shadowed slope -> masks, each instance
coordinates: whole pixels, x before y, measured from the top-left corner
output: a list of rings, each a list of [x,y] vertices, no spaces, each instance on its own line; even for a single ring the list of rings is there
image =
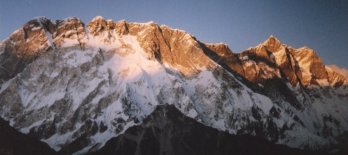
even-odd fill
[[[17,131],[13,128],[9,126],[8,122],[7,122],[0,118],[0,154],[3,155],[53,155],[58,154],[46,144],[32,137],[30,137]]]
[[[323,152],[314,152],[292,149],[282,145],[273,144],[259,137],[249,136],[233,136],[229,134],[203,125],[190,118],[185,116],[173,106],[169,105],[163,105],[157,107],[153,113],[144,120],[143,124],[129,128],[125,133],[108,141],[105,146],[98,151],[90,154],[89,155],[162,155],[222,155],[239,154],[248,155],[257,154],[261,155],[280,154],[294,154],[299,155],[304,154],[308,155],[313,154],[317,155],[326,154]]]

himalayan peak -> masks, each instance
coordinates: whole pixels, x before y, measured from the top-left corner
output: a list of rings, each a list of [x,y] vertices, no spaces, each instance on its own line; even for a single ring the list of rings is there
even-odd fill
[[[172,105],[184,115],[206,126],[235,135],[249,135],[261,137],[270,142],[295,148],[316,150],[320,148],[331,149],[339,142],[339,137],[348,131],[348,81],[344,76],[324,64],[314,50],[305,47],[297,49],[284,44],[272,36],[262,43],[239,53],[233,53],[226,44],[209,44],[201,42],[189,33],[152,22],[142,23],[106,20],[98,15],[87,24],[75,17],[59,20],[51,20],[43,17],[32,19],[10,35],[0,46],[0,116],[18,131],[45,142],[56,151],[72,154],[82,154],[99,150],[113,137],[128,134],[131,127],[141,125],[143,121],[150,122],[152,112],[160,105]],[[135,136],[143,139],[142,134]]]

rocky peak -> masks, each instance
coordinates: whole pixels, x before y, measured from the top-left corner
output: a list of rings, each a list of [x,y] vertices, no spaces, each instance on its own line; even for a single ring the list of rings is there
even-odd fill
[[[288,80],[294,87],[298,84],[307,87],[313,85],[325,86],[330,85],[335,85],[330,82],[327,71],[324,64],[321,59],[314,50],[307,47],[303,47],[296,49],[281,43],[276,37],[270,36],[268,39],[254,48],[251,48],[244,52],[239,56],[252,58],[252,60],[258,65],[252,68],[260,68],[262,71],[262,64],[267,64],[267,68],[271,68],[275,71],[279,69],[280,73],[279,76],[276,74],[278,78],[284,78]],[[258,72],[254,72],[255,76],[260,75]],[[255,79],[260,79],[259,77],[255,77]],[[345,83],[341,81],[337,83]]]
[[[44,17],[38,17],[31,20],[25,24],[19,29],[14,32],[9,38],[6,42],[6,46],[9,51],[15,52],[18,57],[24,57],[29,59],[43,51],[47,50],[50,48],[54,48],[58,45],[60,47],[63,42],[62,39],[73,39],[71,40],[77,39],[78,41],[80,35],[84,35],[84,24],[79,18],[75,17],[65,18],[67,19],[54,21]]]
[[[277,77],[288,79],[290,83],[294,86],[299,82],[305,86],[322,83],[328,78],[324,64],[314,51],[306,47],[295,49],[281,43],[277,38],[272,35],[266,40],[257,46],[239,54],[234,54],[226,44],[205,44],[197,41],[195,37],[181,30],[173,29],[164,25],[160,26],[153,22],[145,23],[134,23],[123,20],[114,22],[114,21],[105,19],[101,16],[97,16],[88,23],[86,31],[85,25],[79,18],[73,17],[62,20],[53,21],[43,17],[36,18],[28,22],[20,29],[14,32],[10,37],[3,45],[3,52],[11,53],[11,55],[18,57],[18,61],[28,60],[28,62],[36,56],[45,51],[53,48],[57,48],[74,45],[79,45],[82,49],[89,40],[87,32],[102,41],[109,44],[115,42],[118,36],[129,35],[135,36],[140,45],[145,51],[150,59],[156,59],[171,66],[176,68],[186,75],[193,75],[202,68],[214,68],[215,64],[211,59],[223,66],[253,82],[258,82]],[[13,72],[10,68],[2,67]]]
[[[267,50],[271,52],[275,52],[279,50],[279,49],[282,45],[282,44],[277,38],[272,35],[260,45],[262,45],[262,46],[266,47]]]
[[[184,31],[170,28],[164,25],[159,26],[159,25],[153,22],[143,23],[128,22],[124,20],[114,22],[111,20],[106,20],[99,16],[91,20],[91,21],[88,25],[88,29],[91,34],[95,37],[97,37],[105,42],[110,43],[114,42],[118,37],[122,37],[124,35],[128,35],[135,36],[140,45],[144,50],[146,52],[149,59],[156,59],[162,63],[164,63],[178,69],[182,73],[187,76],[193,75],[203,68],[211,68],[214,66],[212,61],[205,55],[200,43],[193,36],[189,34]]]
[[[55,30],[55,26],[54,22],[46,18],[42,17],[39,17],[29,21],[20,28],[13,32],[9,38],[2,43],[0,50],[0,85],[4,79],[6,80],[14,76],[23,69],[26,65],[32,61],[42,53],[52,48],[52,37],[51,39],[52,34]]]
[[[11,35],[2,45],[1,51],[0,60],[0,81],[8,79],[16,75],[17,73],[22,71],[26,65],[30,63],[43,53],[49,50],[61,47],[65,40],[69,39],[78,42],[82,46],[81,38],[84,38],[85,33],[84,26],[83,22],[79,19],[75,17],[54,21],[44,17],[38,17],[31,20],[26,23],[20,28],[15,31]]]
[[[282,44],[277,38],[272,35],[270,37],[260,44],[255,47],[251,48],[248,49],[247,52],[243,52],[245,53],[249,53],[246,55],[248,55],[255,58],[255,59],[264,61],[268,63],[269,64],[274,64],[277,59],[277,58],[273,56],[278,56],[273,53],[276,53],[283,50],[284,51],[287,46]]]
[[[325,87],[329,85],[334,86],[342,85],[346,81],[325,69],[325,65],[315,51],[307,47],[303,47],[297,49],[281,43],[275,36],[271,36],[262,43],[254,47],[240,53],[234,54],[230,51],[226,45],[220,44],[205,44],[211,53],[208,55],[221,65],[237,73],[252,83],[259,83],[263,84],[272,79],[284,79],[290,83],[293,86],[299,85],[305,88],[315,85]]]
[[[5,43],[5,51],[10,52],[14,54],[19,57],[24,57],[30,59],[35,56],[41,51],[45,50],[50,47],[49,39],[46,34],[48,33],[52,34],[55,30],[53,22],[46,18],[40,17],[32,20],[31,20],[25,24],[19,29],[14,32]]]
[[[106,20],[102,17],[101,16],[97,16],[91,20],[88,25],[88,28],[91,34],[95,36],[96,35],[100,35],[98,34],[105,31],[109,31],[115,29],[115,23],[114,23],[110,20]]]
[[[77,18],[69,18],[53,22],[42,19],[32,21],[32,25],[18,30],[4,43],[3,50],[0,54],[0,81],[4,81],[0,90],[1,116],[13,122],[13,126],[22,131],[43,140],[56,149],[70,152],[96,150],[109,138],[118,135],[131,126],[141,123],[158,104],[173,104],[185,114],[206,125],[236,134],[254,134],[276,142],[288,144],[294,147],[319,147],[327,144],[344,130],[348,129],[345,104],[347,100],[346,89],[333,89],[327,91],[318,86],[319,93],[306,94],[306,81],[310,85],[325,84],[325,75],[321,75],[322,69],[322,62],[315,53],[309,49],[295,49],[282,44],[273,37],[256,47],[240,53],[233,53],[225,44],[204,44],[188,33],[151,22],[145,23],[106,20],[97,16],[85,27],[84,23]],[[327,78],[341,86],[340,77],[329,70]],[[296,134],[303,131],[306,136]],[[336,90],[342,91],[338,96]]]
[[[316,85],[327,86],[329,85],[327,72],[324,64],[318,55],[317,55],[315,51],[307,47],[304,47],[297,49],[295,54],[294,56],[301,72],[301,81],[304,86],[308,86],[312,84]]]
[[[93,18],[90,22],[91,23],[97,23],[105,20],[104,19],[102,16],[97,16]]]
[[[161,37],[163,40],[163,46],[166,46],[170,49],[166,52],[160,54],[161,58],[166,62],[178,67],[182,66],[187,69],[192,68],[188,71],[192,73],[199,70],[203,68],[213,68],[214,66],[213,62],[205,55],[204,50],[200,43],[196,39],[196,38],[189,34],[184,31],[173,29],[166,26],[161,26],[160,28],[162,33]]]
[[[86,41],[84,40],[86,35],[85,29],[85,25],[79,18],[75,17],[70,17],[63,20],[57,20],[56,23],[56,30],[54,34],[53,32],[53,38],[54,44],[58,47],[59,47],[63,46],[64,42],[68,42],[67,40],[69,40],[69,42],[78,42],[76,43],[82,47],[84,45]]]
[[[24,27],[28,27],[29,25],[29,27],[34,29],[38,27],[40,27],[52,34],[55,30],[55,21],[52,21],[52,20],[45,17],[36,17],[36,18],[28,22],[24,25]]]
[[[18,61],[29,60],[22,65],[22,67],[14,67],[17,68],[23,68],[25,64],[29,63],[37,56],[50,49],[73,46],[77,46],[84,48],[88,42],[98,40],[102,43],[111,44],[124,35],[129,35],[134,36],[148,55],[149,59],[156,59],[178,69],[185,75],[189,76],[193,75],[203,68],[214,68],[214,63],[205,55],[200,43],[196,39],[196,38],[184,31],[170,28],[164,25],[160,26],[153,22],[143,23],[134,23],[123,20],[115,22],[111,20],[107,20],[100,16],[97,16],[89,22],[86,29],[84,24],[79,18],[73,17],[67,18],[63,20],[59,20],[53,21],[44,17],[36,18],[28,22],[20,29],[13,33],[7,41],[6,40],[4,51],[10,53],[18,57]],[[93,38],[88,38],[89,33]],[[16,73],[10,69],[6,68],[11,72]]]

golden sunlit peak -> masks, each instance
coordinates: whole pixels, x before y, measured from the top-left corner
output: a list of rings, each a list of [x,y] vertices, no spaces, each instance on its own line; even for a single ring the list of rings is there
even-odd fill
[[[105,19],[101,16],[97,16],[93,18],[92,21],[98,20],[102,20]]]

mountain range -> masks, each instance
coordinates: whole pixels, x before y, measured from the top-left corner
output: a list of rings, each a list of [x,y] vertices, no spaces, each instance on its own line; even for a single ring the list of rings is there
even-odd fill
[[[261,154],[277,154],[281,153],[296,154],[317,154],[318,152],[345,153],[348,142],[348,80],[344,72],[330,65],[325,65],[315,51],[308,47],[294,48],[281,42],[273,36],[256,46],[239,53],[232,52],[228,46],[222,43],[214,44],[203,43],[187,32],[151,22],[141,23],[107,20],[97,16],[86,25],[79,18],[73,17],[62,20],[55,20],[39,17],[29,21],[0,43],[0,117],[7,121],[2,121],[1,126],[6,126],[6,130],[17,131],[16,135],[28,137],[39,147],[46,144],[54,150],[44,150],[61,154],[105,154],[109,153],[124,154],[228,154],[234,152],[253,154],[247,149],[253,148]],[[11,148],[3,147],[0,151],[11,153]]]

